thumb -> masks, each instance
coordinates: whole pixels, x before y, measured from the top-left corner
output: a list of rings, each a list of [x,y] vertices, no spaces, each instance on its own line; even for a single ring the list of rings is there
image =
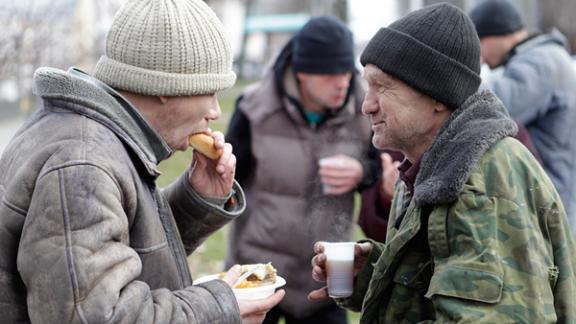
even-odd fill
[[[355,246],[355,254],[359,256],[367,256],[372,250],[372,243],[368,242],[363,242],[361,243],[357,243]]]
[[[226,273],[222,279],[224,281],[230,285],[231,287],[240,276],[241,274],[241,266],[237,264],[233,266],[226,272]]]

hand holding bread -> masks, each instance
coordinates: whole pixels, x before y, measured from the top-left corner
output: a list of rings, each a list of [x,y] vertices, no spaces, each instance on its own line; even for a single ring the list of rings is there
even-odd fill
[[[225,143],[224,135],[218,131],[212,131],[209,129],[204,132],[195,134],[186,138],[189,144],[194,150],[188,175],[188,180],[192,187],[201,197],[222,198],[227,197],[232,189],[235,173],[236,159],[232,151],[232,147],[230,143]]]
[[[202,133],[198,133],[190,136],[189,139],[189,145],[195,150],[213,160],[218,160],[224,151],[221,149],[216,149],[214,145],[214,138],[206,134]]]

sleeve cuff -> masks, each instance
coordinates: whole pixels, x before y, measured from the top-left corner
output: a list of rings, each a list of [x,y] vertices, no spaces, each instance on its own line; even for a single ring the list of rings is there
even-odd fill
[[[243,213],[246,205],[244,192],[239,184],[235,179],[233,185],[228,197],[224,198],[205,198],[195,191],[187,179],[187,175],[180,178],[181,183],[184,188],[186,196],[189,198],[192,203],[197,205],[206,212],[212,212],[228,218],[233,219]]]

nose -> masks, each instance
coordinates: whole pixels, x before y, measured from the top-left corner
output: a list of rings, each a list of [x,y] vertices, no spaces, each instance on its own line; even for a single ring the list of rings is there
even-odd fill
[[[218,98],[216,94],[214,94],[213,99],[212,105],[210,110],[209,113],[208,119],[212,120],[216,120],[220,118],[222,113],[219,103],[219,102]]]
[[[374,96],[369,92],[367,92],[362,105],[362,113],[365,115],[371,115],[377,112],[378,108],[378,103]]]

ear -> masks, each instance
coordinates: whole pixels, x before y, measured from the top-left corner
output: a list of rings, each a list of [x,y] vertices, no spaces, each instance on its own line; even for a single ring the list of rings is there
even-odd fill
[[[433,99],[434,101],[434,108],[435,112],[439,113],[443,113],[447,111],[452,111],[447,106],[442,103],[438,101]]]
[[[301,72],[296,72],[295,74],[296,78],[299,82],[303,82],[301,80],[305,78],[306,76],[306,74]]]
[[[158,96],[159,101],[163,104],[166,104],[168,101],[168,97],[164,96]]]

